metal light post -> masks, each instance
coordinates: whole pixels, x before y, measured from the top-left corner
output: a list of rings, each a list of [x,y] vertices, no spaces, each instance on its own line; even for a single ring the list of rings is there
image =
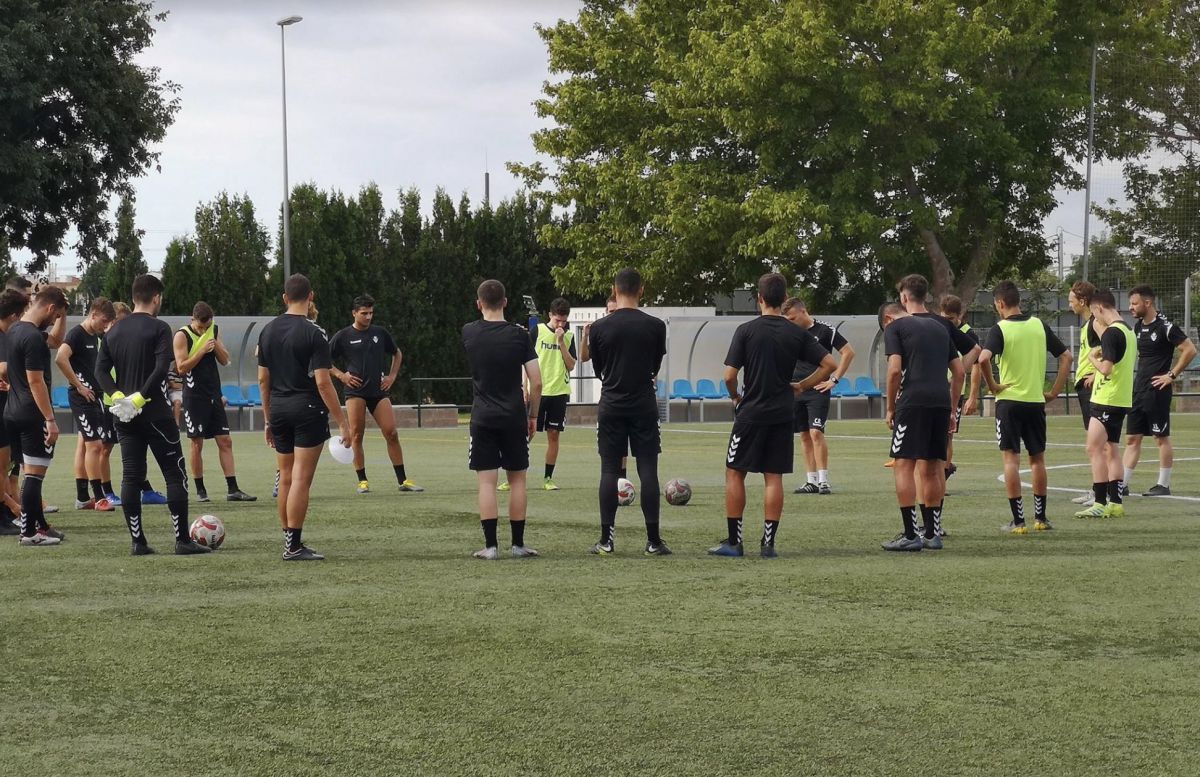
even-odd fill
[[[286,27],[302,21],[302,17],[294,15],[279,20],[275,23],[280,26],[281,36],[281,69],[282,103],[283,151],[283,177],[284,187],[283,210],[283,276],[284,282],[291,274],[290,227],[290,191],[288,179],[288,153],[287,130],[286,83],[285,31]]]

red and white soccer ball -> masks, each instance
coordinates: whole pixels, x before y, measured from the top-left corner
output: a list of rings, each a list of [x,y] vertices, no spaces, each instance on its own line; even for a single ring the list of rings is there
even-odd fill
[[[665,498],[668,504],[675,506],[682,506],[687,504],[690,500],[692,496],[692,489],[690,485],[686,480],[678,479],[672,479],[666,485],[664,492]]]
[[[625,478],[619,478],[617,484],[618,504],[621,506],[629,506],[633,504],[636,498],[636,490],[633,483],[629,480]]]
[[[211,515],[203,515],[192,522],[189,532],[192,540],[198,544],[216,550],[224,542],[226,534],[224,524],[218,517]]]

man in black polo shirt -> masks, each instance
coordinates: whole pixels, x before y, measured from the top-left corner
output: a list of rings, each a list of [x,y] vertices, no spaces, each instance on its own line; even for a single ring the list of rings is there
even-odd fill
[[[358,480],[357,493],[369,493],[370,487],[366,472],[363,443],[367,413],[374,418],[384,438],[400,492],[420,492],[425,490],[407,478],[402,450],[396,429],[394,412],[388,393],[398,374],[403,356],[387,329],[373,324],[375,301],[368,293],[354,298],[352,310],[353,323],[335,334],[330,341],[330,352],[334,365],[330,374],[345,385],[346,411],[351,430],[355,469]],[[388,370],[384,374],[384,361],[390,359]],[[339,360],[346,366],[344,370],[337,367]]]
[[[1124,480],[1121,487],[1123,494],[1127,494],[1130,480],[1140,458],[1143,436],[1153,434],[1159,450],[1159,474],[1157,483],[1142,495],[1147,496],[1169,496],[1173,463],[1173,446],[1170,436],[1170,414],[1174,382],[1195,357],[1198,350],[1184,331],[1156,309],[1154,292],[1150,286],[1142,285],[1132,289],[1129,297],[1131,314],[1135,317],[1134,332],[1137,340],[1138,358],[1134,389],[1133,408],[1128,417],[1126,429],[1127,436],[1124,454]],[[1172,366],[1172,358],[1178,349],[1179,355]]]
[[[198,502],[210,501],[204,482],[203,461],[203,447],[205,439],[214,439],[218,448],[219,460],[227,486],[226,501],[253,502],[257,498],[242,491],[237,484],[232,442],[221,386],[218,365],[224,366],[230,363],[230,354],[220,337],[219,328],[213,319],[213,310],[208,303],[201,301],[194,305],[191,322],[177,331],[173,339],[175,371],[183,380],[182,413],[184,429],[190,442],[191,464]]]
[[[512,536],[511,556],[518,558],[537,557],[537,551],[525,545],[524,538],[527,503],[527,472],[529,464],[529,440],[535,431],[541,395],[541,378],[538,359],[526,330],[505,320],[504,313],[507,302],[505,287],[499,280],[487,280],[478,287],[476,304],[483,317],[464,326],[462,340],[471,368],[474,391],[470,427],[469,468],[477,473],[480,519],[486,546],[473,554],[476,559],[493,560],[498,558],[497,526],[498,522],[497,486],[499,469],[505,469],[510,494],[509,517]],[[524,396],[526,392],[530,400],[527,409]]]
[[[887,409],[885,420],[892,432],[891,455],[895,459],[894,474],[896,492],[902,518],[903,532],[882,547],[889,551],[915,551],[943,548],[943,541],[938,531],[945,487],[944,466],[950,430],[953,424],[952,401],[961,391],[964,375],[961,357],[941,317],[911,315],[901,303],[885,303],[879,314],[888,366],[885,396]],[[915,523],[919,503],[922,514],[924,533],[918,533]],[[917,475],[923,483],[924,502],[918,503]]]
[[[19,542],[22,546],[45,546],[59,544],[63,535],[51,529],[45,518],[42,497],[43,479],[52,460],[59,433],[50,396],[50,357],[46,331],[66,314],[67,302],[61,289],[49,285],[36,293],[20,321],[9,328],[6,338],[7,354],[7,379],[10,386],[9,397],[4,409],[4,421],[14,460],[23,463],[24,478],[21,488],[21,508],[25,518]]]
[[[658,474],[658,458],[661,448],[655,381],[666,352],[666,324],[638,308],[643,291],[642,277],[636,269],[626,268],[617,273],[613,288],[617,306],[612,313],[592,324],[589,339],[589,350],[595,373],[601,379],[602,392],[598,407],[598,449],[601,461],[599,492],[601,538],[588,552],[599,555],[609,555],[615,551],[615,519],[618,506],[617,485],[623,457],[629,452],[635,458],[642,495],[641,505],[647,533],[646,555],[664,556],[672,553],[661,537],[659,525],[661,493]]]
[[[789,321],[807,330],[828,354],[839,353],[835,373],[797,397],[794,406],[794,431],[800,435],[806,463],[806,482],[794,490],[798,494],[832,494],[829,479],[829,453],[825,433],[829,416],[832,389],[844,378],[855,356],[854,349],[836,328],[813,318],[809,313],[805,302],[800,297],[793,297],[784,302],[782,313]],[[805,380],[817,369],[817,364],[802,359],[797,361],[792,380],[798,382]]]
[[[348,425],[330,375],[331,361],[326,333],[307,317],[314,294],[309,279],[300,273],[286,279],[283,300],[288,310],[263,327],[258,342],[258,377],[267,425],[265,431],[267,444],[275,448],[280,478],[277,505],[284,537],[283,561],[315,561],[324,559],[323,555],[303,544],[302,531],[307,515],[312,480],[324,443],[329,437],[328,419],[331,414],[339,428],[342,444],[349,448],[350,440]]]
[[[725,361],[724,379],[734,404],[735,418],[726,456],[725,496],[728,537],[708,553],[713,556],[742,557],[742,521],[746,502],[745,479],[749,471],[764,474],[764,530],[760,545],[763,558],[777,557],[775,542],[783,505],[783,475],[792,472],[794,455],[793,408],[795,398],[828,378],[838,365],[809,330],[792,324],[780,312],[787,295],[786,279],[779,273],[768,273],[758,280],[758,301],[761,316],[739,326],[732,338]],[[794,369],[800,360],[815,367],[802,381],[792,383]],[[738,388],[739,371],[743,374],[743,389]]]

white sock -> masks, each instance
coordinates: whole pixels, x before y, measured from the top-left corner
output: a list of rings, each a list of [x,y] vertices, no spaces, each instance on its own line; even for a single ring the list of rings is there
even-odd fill
[[[1127,485],[1131,480],[1134,468],[1130,467],[1124,467],[1124,477],[1123,482]]]
[[[1158,484],[1169,489],[1171,479],[1172,467],[1160,467],[1159,471]]]
[[[816,472],[807,472],[807,482],[815,485],[818,483],[817,474]]]
[[[829,483],[829,474],[828,470],[818,470],[818,483]]]

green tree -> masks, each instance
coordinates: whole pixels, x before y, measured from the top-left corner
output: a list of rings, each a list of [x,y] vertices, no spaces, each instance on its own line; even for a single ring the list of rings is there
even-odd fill
[[[1135,258],[1108,233],[1104,233],[1090,240],[1087,279],[1099,288],[1106,288],[1114,290],[1128,289],[1137,282],[1134,268]],[[1068,286],[1083,278],[1082,255],[1072,256],[1072,266],[1065,279]]]
[[[158,70],[138,62],[154,38],[153,22],[165,19],[166,13],[152,15],[152,3],[139,0],[65,0],[53,3],[13,0],[5,2],[0,17],[0,230],[14,247],[28,249],[34,255],[29,265],[34,272],[44,270],[48,257],[60,253],[67,230],[74,229],[78,237],[74,248],[86,262],[99,256],[110,232],[107,204],[112,195],[129,192],[129,180],[138,177],[158,161],[155,145],[162,140],[179,106],[176,85],[162,79]]]
[[[148,271],[141,247],[141,241],[144,231],[136,228],[134,200],[132,195],[126,194],[121,199],[116,216],[116,234],[111,246],[112,250],[111,260],[101,263],[107,265],[102,288],[102,295],[114,300],[129,300],[133,281],[138,276],[144,274]]]
[[[18,269],[13,261],[11,252],[7,238],[2,234],[0,234],[0,278],[7,280],[11,276],[18,274]]]
[[[164,286],[162,314],[167,315],[190,315],[195,302],[203,298],[211,284],[205,283],[204,269],[199,259],[195,240],[189,236],[173,238],[167,247],[162,270],[162,278]]]
[[[553,165],[514,165],[532,186],[545,186],[554,205],[575,210],[579,218],[543,228],[543,239],[576,255],[555,277],[563,287],[579,293],[599,293],[624,263],[641,267],[651,296],[664,301],[693,302],[752,281],[764,270],[777,268],[825,295],[845,285],[858,300],[881,297],[896,276],[915,269],[929,273],[936,295],[953,290],[966,299],[991,275],[1028,274],[1047,261],[1042,219],[1054,205],[1054,189],[1081,185],[1076,163],[1085,147],[1089,64],[1093,40],[1112,52],[1155,43],[1169,0],[1077,6],[1031,0],[848,3],[836,0],[693,0],[689,2],[593,0],[574,19],[541,29],[554,75],[537,110],[554,125],[534,134],[534,145]],[[1099,137],[1103,154],[1128,153],[1123,133]]]

